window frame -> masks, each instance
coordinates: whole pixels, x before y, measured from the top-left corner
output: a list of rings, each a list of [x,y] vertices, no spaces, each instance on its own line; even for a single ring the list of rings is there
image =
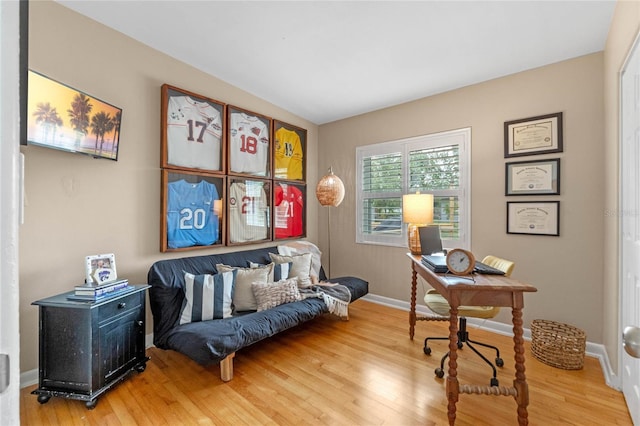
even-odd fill
[[[448,248],[461,248],[470,249],[471,243],[471,127],[458,129],[356,147],[356,186],[357,190],[356,203],[356,243],[363,244],[383,245],[397,247],[407,247],[407,223],[401,223],[401,231],[399,235],[375,235],[362,232],[363,226],[363,209],[365,201],[372,198],[389,198],[400,197],[404,194],[415,192],[409,186],[409,152],[418,150],[457,145],[459,154],[459,189],[427,191],[435,196],[458,196],[458,213],[459,239],[443,239],[443,247]],[[364,159],[372,156],[390,154],[399,152],[402,157],[401,167],[402,171],[402,191],[388,191],[365,195],[363,177]]]

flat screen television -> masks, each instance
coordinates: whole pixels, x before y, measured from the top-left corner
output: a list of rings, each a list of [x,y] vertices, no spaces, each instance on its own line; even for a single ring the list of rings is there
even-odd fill
[[[28,71],[27,128],[27,144],[45,147],[70,152],[86,154],[98,158],[117,160],[119,147],[120,127],[123,110],[71,87],[47,77],[33,70]]]

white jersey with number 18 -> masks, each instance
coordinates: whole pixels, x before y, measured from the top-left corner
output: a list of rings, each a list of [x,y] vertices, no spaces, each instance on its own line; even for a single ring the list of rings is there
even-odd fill
[[[238,173],[247,173],[262,176],[267,176],[267,162],[269,151],[269,130],[266,124],[257,117],[248,115],[244,113],[230,113],[230,139],[229,144],[230,154],[230,171]]]

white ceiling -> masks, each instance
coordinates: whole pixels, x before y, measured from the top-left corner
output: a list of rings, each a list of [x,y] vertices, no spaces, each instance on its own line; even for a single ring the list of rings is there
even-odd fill
[[[536,67],[603,50],[616,1],[221,1],[168,1],[140,0],[118,1],[56,0],[61,4],[233,85],[317,124],[321,124],[417,99]],[[179,76],[173,76],[166,82],[189,89]],[[216,93],[205,93],[208,97],[216,98]]]

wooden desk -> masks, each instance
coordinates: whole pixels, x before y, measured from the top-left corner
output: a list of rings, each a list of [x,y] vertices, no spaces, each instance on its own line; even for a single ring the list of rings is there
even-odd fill
[[[449,349],[450,353],[446,386],[449,424],[454,425],[456,417],[456,404],[460,393],[475,394],[513,396],[517,403],[518,421],[520,425],[528,425],[528,387],[525,376],[522,310],[524,306],[523,292],[537,292],[535,287],[504,276],[488,275],[475,275],[475,282],[451,275],[436,274],[421,263],[421,256],[406,254],[411,260],[412,274],[411,307],[409,321],[410,325],[409,334],[413,340],[416,320],[427,319],[423,317],[419,318],[415,314],[417,275],[423,278],[450,303]],[[471,306],[499,306],[512,308],[514,340],[515,364],[516,372],[512,387],[495,387],[475,385],[460,385],[457,378],[457,351],[458,309],[460,305]]]

